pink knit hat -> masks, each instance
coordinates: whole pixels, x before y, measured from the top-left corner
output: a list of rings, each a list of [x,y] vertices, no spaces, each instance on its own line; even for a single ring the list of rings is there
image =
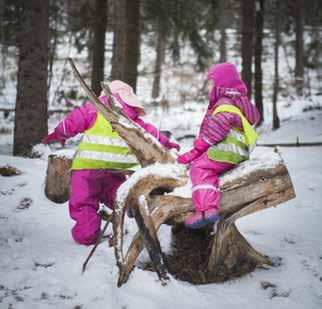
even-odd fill
[[[125,83],[119,80],[114,80],[108,84],[113,94],[118,94],[121,99],[128,105],[134,107],[140,115],[144,115],[145,113],[144,109],[138,98],[135,94],[132,87]]]
[[[241,79],[237,70],[236,66],[233,64],[226,62],[227,63],[222,63],[211,66],[211,67],[208,72],[207,77],[208,80],[212,80],[214,81],[214,85],[217,86],[224,88],[234,89],[245,95],[246,95],[248,91],[246,86],[242,80]]]

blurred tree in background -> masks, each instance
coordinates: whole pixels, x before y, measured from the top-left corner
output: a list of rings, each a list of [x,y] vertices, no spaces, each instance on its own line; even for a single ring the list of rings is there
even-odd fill
[[[17,82],[17,92],[15,113],[14,144],[13,155],[32,156],[32,148],[35,144],[40,143],[43,137],[48,132],[47,119],[47,105],[48,107],[47,92],[48,62],[49,52],[49,0],[31,0],[18,3],[16,8],[19,12],[20,18],[16,41],[19,51],[19,62]]]

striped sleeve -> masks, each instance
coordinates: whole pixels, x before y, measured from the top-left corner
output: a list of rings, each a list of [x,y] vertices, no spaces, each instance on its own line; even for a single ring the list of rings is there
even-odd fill
[[[218,143],[224,139],[227,135],[230,129],[233,125],[234,120],[231,114],[227,112],[222,112],[217,114],[210,117],[208,122],[205,125],[200,135],[203,139],[209,143],[209,144],[214,145]]]

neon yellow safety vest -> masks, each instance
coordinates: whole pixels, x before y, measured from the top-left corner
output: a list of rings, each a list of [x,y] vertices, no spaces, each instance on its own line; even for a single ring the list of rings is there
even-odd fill
[[[236,164],[247,159],[248,159],[250,151],[253,149],[256,143],[258,136],[256,132],[246,118],[242,113],[238,107],[232,105],[224,104],[217,107],[212,115],[222,112],[228,112],[236,114],[241,118],[243,129],[243,131],[235,127],[231,128],[229,132],[225,138],[219,143],[209,148],[207,152],[208,158],[214,160],[221,162],[226,162]]]
[[[133,167],[139,164],[135,156],[125,142],[112,128],[111,124],[99,113],[97,113],[97,118],[93,126],[89,129],[85,131],[81,142],[78,146],[72,164],[71,170],[96,169],[125,169]]]

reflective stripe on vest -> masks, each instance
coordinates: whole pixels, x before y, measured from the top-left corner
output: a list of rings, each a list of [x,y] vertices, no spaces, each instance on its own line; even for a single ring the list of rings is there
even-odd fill
[[[222,162],[226,162],[236,164],[244,160],[248,159],[250,151],[256,143],[257,138],[257,134],[241,111],[237,107],[227,104],[223,104],[216,108],[213,114],[214,115],[220,112],[228,112],[237,114],[241,118],[243,129],[241,132],[238,128],[231,128],[224,140],[217,144],[209,148],[207,152],[208,158],[214,160]]]
[[[81,142],[78,146],[73,161],[71,169],[73,170],[92,169],[125,169],[133,167],[139,164],[135,156],[131,153],[130,149],[123,139],[113,130],[111,124],[98,112],[97,118],[91,129],[85,131]]]

